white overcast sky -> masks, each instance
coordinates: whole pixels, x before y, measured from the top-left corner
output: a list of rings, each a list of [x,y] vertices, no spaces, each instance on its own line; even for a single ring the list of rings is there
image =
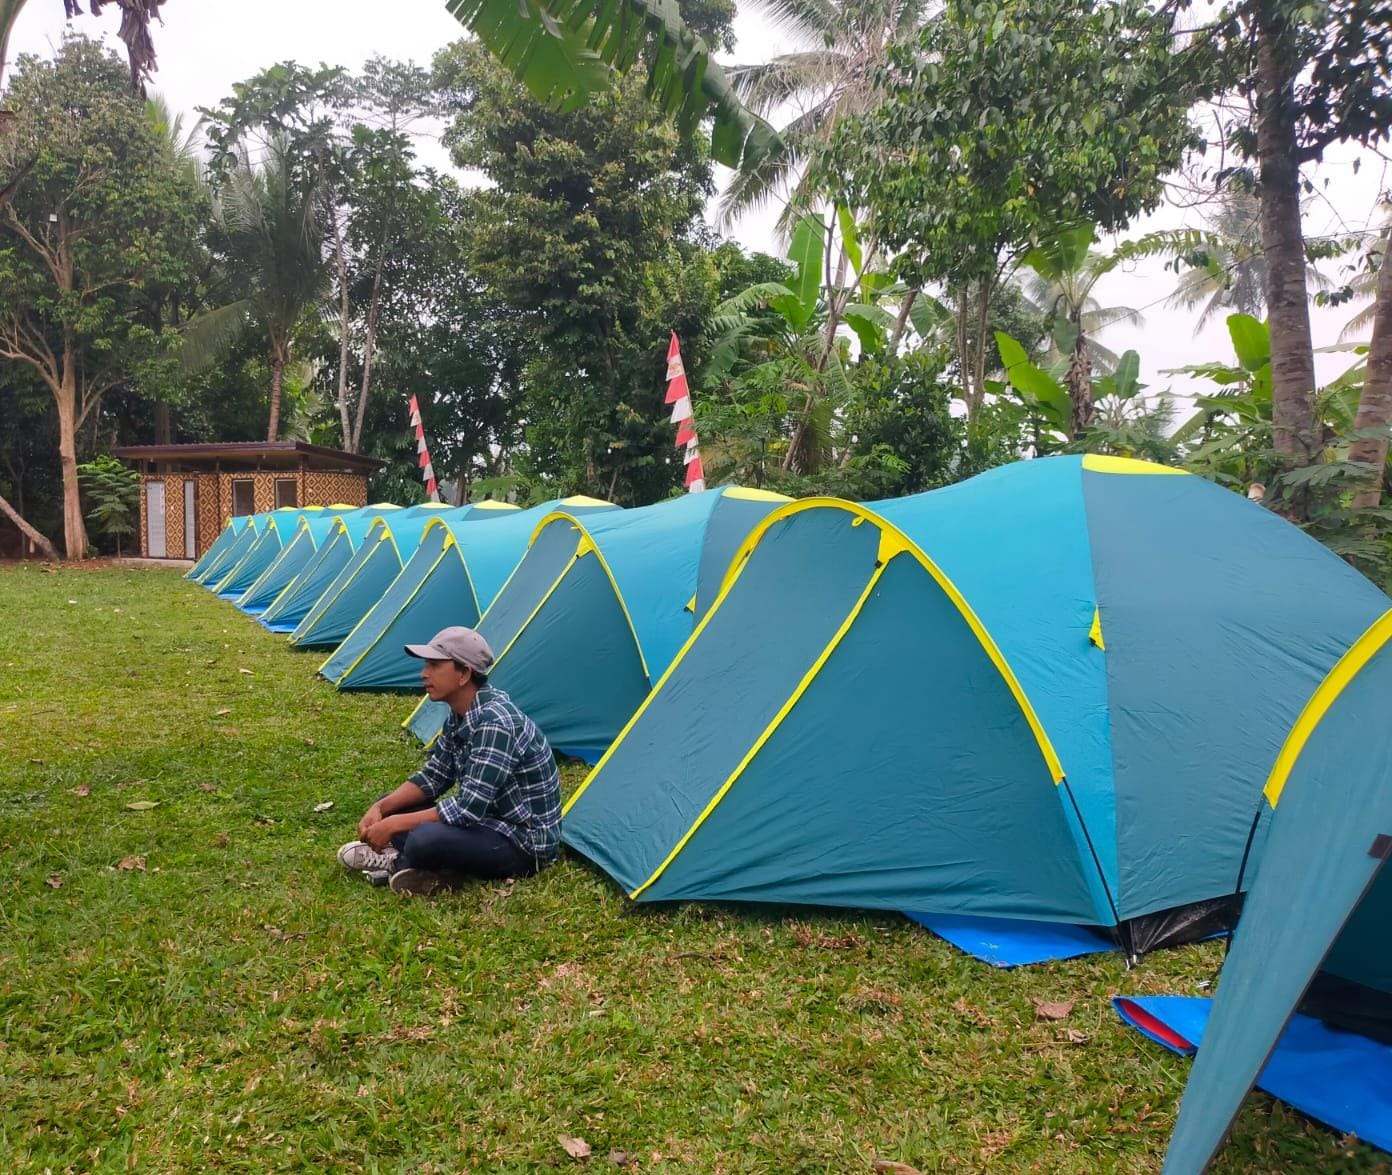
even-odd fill
[[[378,0],[239,0],[235,3],[211,3],[206,0],[174,0],[164,6],[164,25],[153,30],[160,63],[155,85],[176,111],[216,105],[235,83],[280,60],[341,65],[355,69],[374,53],[427,65],[435,51],[462,33],[441,0],[397,0],[385,6]],[[1230,349],[1222,319],[1195,337],[1193,316],[1161,306],[1176,278],[1157,260],[1128,272],[1111,274],[1097,292],[1104,303],[1145,309],[1145,325],[1112,327],[1101,338],[1117,352],[1133,346],[1140,353],[1142,378],[1156,392],[1171,386],[1176,392],[1202,390],[1202,385],[1160,374],[1166,368],[1229,357]],[[1335,152],[1313,177],[1323,193],[1307,209],[1306,233],[1316,235],[1362,229],[1378,222],[1377,195],[1392,186],[1392,169],[1376,156],[1366,156],[1355,173],[1353,150]],[[65,29],[59,0],[29,0],[10,43],[11,60],[24,51],[49,56]],[[763,60],[791,46],[748,2],[736,21],[737,61]],[[745,218],[730,234],[752,249],[781,253],[773,232],[776,209]],[[1317,346],[1333,344],[1352,309],[1313,310]],[[1168,207],[1130,233],[1201,224],[1199,211]],[[100,19],[84,16],[74,25],[92,37],[100,33],[118,52],[124,48],[115,37],[117,10],[113,4]],[[420,143],[421,160],[444,169],[449,161],[435,143]],[[1343,356],[1319,356],[1321,379],[1331,378],[1350,361]]]

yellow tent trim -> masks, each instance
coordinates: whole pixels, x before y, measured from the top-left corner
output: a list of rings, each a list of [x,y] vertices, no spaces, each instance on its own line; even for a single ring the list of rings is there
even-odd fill
[[[1267,800],[1273,809],[1277,806],[1285,785],[1308,740],[1333,704],[1344,690],[1392,637],[1392,608],[1372,624],[1344,654],[1317,688],[1299,715],[1277,757],[1264,789]]]
[[[730,775],[712,797],[690,827],[646,881],[630,893],[630,897],[636,899],[659,878],[717,806],[799,701],[856,620],[894,555],[908,550],[902,546],[876,565],[860,595],[827,644],[803,676],[789,698],[773,717]]]
[[[857,520],[869,521],[881,530],[881,550],[908,551],[929,574],[961,614],[1014,696],[1034,735],[1055,783],[1061,782],[1065,775],[1058,756],[1022,686],[996,643],[954,583],[915,542],[886,519],[863,506],[842,499],[827,497],[811,497],[794,501],[770,513],[751,532],[733,558],[712,613],[716,610],[758,543],[770,528],[787,518],[809,509],[832,508],[848,512]],[[885,532],[895,536],[887,541]]]
[[[486,510],[495,510],[509,512],[516,511],[519,509],[516,505],[489,499],[479,502],[471,502],[468,505],[475,509]]]
[[[775,501],[786,502],[791,500],[787,495],[755,488],[739,486],[721,487],[724,496],[737,499],[759,501]]]
[[[1175,475],[1192,476],[1185,470],[1173,468],[1137,459],[1097,454],[1085,454],[1083,458],[1083,468],[1090,471],[1115,474],[1146,475]]]
[[[1092,644],[1101,650],[1105,651],[1105,647],[1100,618],[1100,609],[1095,607],[1093,618],[1089,633],[1089,638]]]
[[[574,507],[578,506],[597,507],[611,506],[615,504],[608,501],[583,495],[575,495],[561,499],[559,505],[563,507]]]

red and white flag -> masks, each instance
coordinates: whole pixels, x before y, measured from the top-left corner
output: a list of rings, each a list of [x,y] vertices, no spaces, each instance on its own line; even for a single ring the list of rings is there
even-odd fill
[[[665,402],[672,406],[671,422],[677,425],[676,446],[684,449],[685,484],[689,492],[700,492],[706,489],[688,384],[680,353],[678,337],[672,332],[667,357],[667,378],[668,386]]]
[[[430,501],[437,503],[440,499],[437,482],[427,447],[417,396],[412,395],[409,401],[410,423],[413,428],[417,446],[418,462],[422,478]]]

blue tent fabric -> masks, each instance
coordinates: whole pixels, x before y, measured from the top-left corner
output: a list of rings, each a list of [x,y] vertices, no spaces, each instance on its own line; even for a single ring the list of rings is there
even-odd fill
[[[247,516],[236,516],[231,518],[211,545],[185,574],[185,578],[198,581],[223,555],[245,528]]]
[[[342,689],[395,689],[420,687],[420,663],[403,652],[405,643],[423,643],[442,628],[452,625],[474,626],[523,555],[538,523],[559,507],[581,514],[618,507],[579,497],[563,508],[559,500],[525,510],[480,509],[453,511],[429,522],[417,550],[388,589],[320,668],[320,673]]]
[[[241,561],[255,543],[266,523],[267,515],[244,516],[242,529],[232,544],[226,547],[218,558],[210,562],[203,572],[195,578],[195,582],[212,589]]]
[[[638,509],[577,515],[559,510],[542,522],[528,551],[477,625],[498,656],[491,679],[508,693],[562,752],[593,761],[606,748],[691,633],[695,620],[691,600],[701,594],[702,568],[714,583],[717,568],[726,567],[749,527],[787,500],[778,495],[722,486]],[[422,741],[431,741],[444,721],[443,706],[425,703],[406,722]]]
[[[329,532],[309,561],[279,595],[258,617],[259,622],[271,631],[288,634],[294,630],[330,587],[361,545],[374,519],[384,511],[396,508],[376,506],[355,509],[338,514],[331,520]]]
[[[382,596],[416,550],[427,524],[445,508],[437,503],[399,509],[376,518],[358,550],[290,636],[290,644],[304,648],[335,648]]]
[[[328,536],[332,528],[334,513],[323,508],[306,508],[303,512],[293,531],[274,560],[235,602],[238,609],[256,616],[266,609],[294,579],[315,554],[319,546]]]
[[[906,911],[907,916],[965,953],[999,968],[1013,968],[1117,950],[1116,944],[1093,928],[1070,924],[999,918],[976,918],[958,915],[930,914]]]
[[[1392,1047],[1354,1033],[1335,1030],[1310,1016],[1294,1014],[1256,1080],[1257,1087],[1310,1117],[1380,1148],[1392,1152]],[[1213,1011],[1212,999],[1180,996],[1114,997],[1113,1004],[1123,1020],[1156,1042],[1182,1055],[1191,1055],[1202,1046]]]
[[[1274,762],[1263,796],[1274,809],[1265,850],[1222,972],[1217,993],[1182,1103],[1164,1169],[1172,1175],[1200,1171],[1211,1161],[1249,1089],[1287,1038],[1299,1004],[1321,969],[1386,1001],[1392,998],[1392,937],[1387,930],[1392,911],[1392,871],[1385,866],[1392,853],[1392,722],[1388,721],[1392,684],[1392,612],[1391,608],[1363,634],[1313,692]]]
[[[282,508],[264,515],[256,539],[237,562],[227,571],[207,581],[220,598],[236,601],[275,560],[292,534],[302,514],[298,509]]]
[[[1390,601],[1369,582],[1302,532],[1237,495],[1182,472],[1124,459],[1089,456],[1023,461],[942,490],[866,507],[830,499],[805,499],[768,514],[739,551],[728,589],[564,811],[562,838],[610,872],[631,896],[790,901],[1128,929],[1131,919],[1232,895],[1263,772],[1317,681]],[[1204,674],[1233,690],[1235,661],[1250,686],[1218,699]]]

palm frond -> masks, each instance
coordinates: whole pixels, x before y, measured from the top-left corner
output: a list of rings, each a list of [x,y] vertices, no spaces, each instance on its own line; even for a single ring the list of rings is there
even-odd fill
[[[703,117],[713,117],[712,154],[716,160],[734,168],[751,165],[777,145],[778,136],[771,126],[744,106],[707,46],[683,21],[676,0],[478,0],[447,0],[446,6],[539,101],[562,110],[578,108],[592,94],[611,88],[615,72],[624,73],[641,59],[647,66],[647,89],[658,105],[688,131]]]
[[[178,357],[184,374],[196,374],[212,367],[241,336],[249,325],[252,306],[249,299],[239,300],[202,313],[189,320],[181,329],[181,341]]]

